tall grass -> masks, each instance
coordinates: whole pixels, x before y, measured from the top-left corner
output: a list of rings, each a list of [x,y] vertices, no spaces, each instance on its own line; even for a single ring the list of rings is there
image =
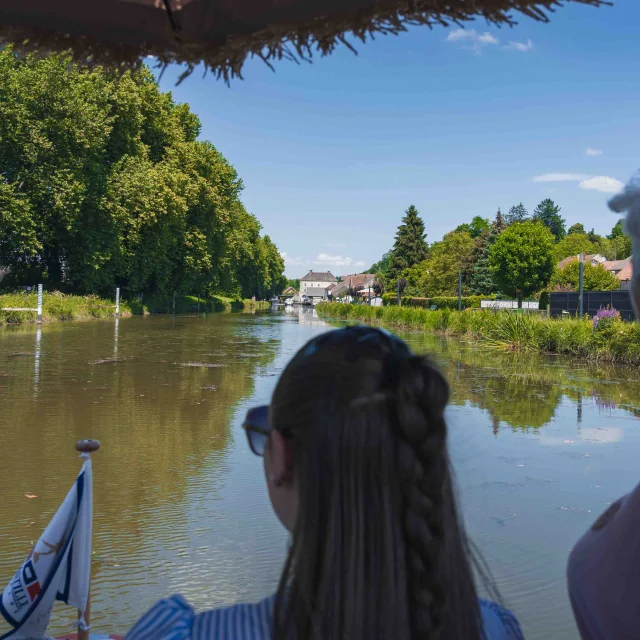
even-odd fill
[[[115,301],[99,298],[95,296],[84,296],[68,295],[57,292],[45,292],[43,296],[43,321],[72,320],[78,320],[113,316],[115,312]],[[37,293],[10,293],[0,295],[0,308],[37,308]],[[0,323],[17,324],[34,322],[38,319],[36,312],[12,311],[0,311]],[[125,316],[144,313],[144,309],[141,304],[134,302],[120,301],[120,315]]]
[[[332,304],[324,303],[316,307],[318,314],[323,317],[352,322],[366,322],[397,329],[419,330],[442,335],[461,336],[484,342],[489,346],[510,350],[527,350],[570,355],[602,361],[640,364],[640,325],[636,322],[611,322],[602,328],[594,329],[591,321],[587,319],[549,319],[536,315],[506,311],[453,311],[448,309],[432,311],[419,308],[390,306],[386,307],[371,307],[364,305]]]
[[[115,316],[115,301],[91,296],[70,295],[57,292],[43,292],[43,321],[80,320]],[[259,311],[269,309],[271,303],[263,301],[238,300],[221,296],[214,296],[207,298],[202,298],[200,302],[200,312]],[[152,299],[142,302],[120,300],[120,316],[142,315],[148,313],[171,313],[173,309],[173,300],[164,300]],[[0,308],[37,308],[37,293],[19,293],[0,294]],[[0,324],[13,324],[34,323],[37,319],[37,312],[13,311],[0,311]],[[176,313],[194,313],[198,307],[198,296],[181,296],[176,298]]]

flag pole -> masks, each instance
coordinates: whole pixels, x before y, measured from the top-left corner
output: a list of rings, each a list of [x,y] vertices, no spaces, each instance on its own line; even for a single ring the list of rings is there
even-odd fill
[[[80,626],[78,627],[77,640],[89,640],[90,614],[90,588],[87,599],[86,610],[83,612],[79,610],[78,613],[78,620],[84,619],[85,627]],[[97,440],[81,440],[76,442],[75,447],[77,451],[84,455],[89,456],[100,448],[100,442]]]

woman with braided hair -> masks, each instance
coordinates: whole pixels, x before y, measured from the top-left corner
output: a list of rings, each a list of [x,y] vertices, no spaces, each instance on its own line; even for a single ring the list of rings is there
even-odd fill
[[[244,425],[252,452],[264,457],[264,470],[272,505],[281,522],[293,536],[276,595],[256,604],[242,605],[196,614],[179,595],[157,604],[130,632],[128,639],[217,640],[374,640],[516,640],[523,637],[514,616],[499,605],[478,599],[472,574],[468,544],[457,514],[447,446],[447,431],[444,412],[450,393],[445,379],[427,358],[413,354],[405,343],[384,331],[369,327],[352,327],[325,333],[311,340],[294,356],[279,379],[270,405],[249,411]]]

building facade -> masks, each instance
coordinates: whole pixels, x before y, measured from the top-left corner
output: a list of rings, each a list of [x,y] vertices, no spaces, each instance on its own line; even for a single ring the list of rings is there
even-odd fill
[[[300,296],[314,297],[318,297],[318,289],[325,291],[338,282],[336,277],[330,272],[317,272],[309,271],[305,276],[300,279]],[[310,294],[310,290],[314,289],[313,296]],[[326,297],[324,294],[322,297]]]

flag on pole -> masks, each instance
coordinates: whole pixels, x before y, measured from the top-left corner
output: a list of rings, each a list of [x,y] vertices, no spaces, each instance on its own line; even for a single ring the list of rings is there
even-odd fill
[[[90,578],[92,523],[92,472],[90,455],[83,454],[85,461],[79,476],[51,521],[25,561],[5,589],[0,600],[0,613],[13,629],[0,637],[0,640],[45,637],[54,601],[59,600],[77,608],[81,615],[78,626],[85,628],[84,616],[87,606]]]

